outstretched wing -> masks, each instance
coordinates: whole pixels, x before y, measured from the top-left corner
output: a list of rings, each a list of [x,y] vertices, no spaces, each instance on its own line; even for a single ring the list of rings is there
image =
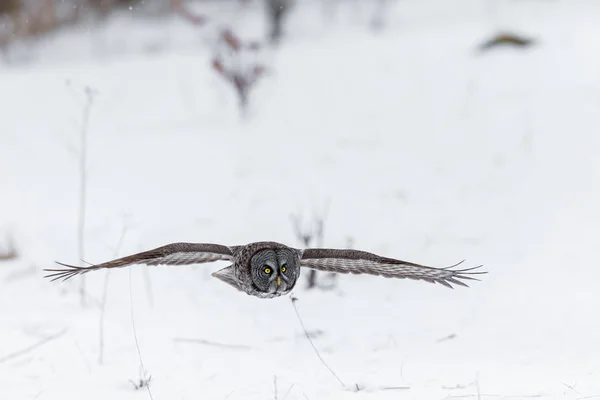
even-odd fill
[[[152,266],[161,265],[185,265],[212,262],[220,260],[234,260],[234,254],[231,247],[217,244],[201,243],[173,243],[155,249],[135,254],[103,263],[84,267],[69,265],[57,262],[56,263],[66,268],[58,269],[45,269],[44,271],[51,272],[44,278],[51,278],[52,281],[59,279],[66,280],[75,276],[99,269],[124,267],[134,265],[148,265]]]
[[[434,268],[400,260],[383,257],[370,253],[362,251],[342,249],[307,249],[302,251],[300,263],[302,267],[306,267],[318,270],[340,273],[365,274],[375,275],[390,278],[405,278],[417,280],[422,280],[433,283],[439,283],[452,289],[452,284],[469,286],[460,280],[479,280],[471,276],[487,273],[475,270],[482,266],[464,269],[452,269],[463,262],[444,268]]]

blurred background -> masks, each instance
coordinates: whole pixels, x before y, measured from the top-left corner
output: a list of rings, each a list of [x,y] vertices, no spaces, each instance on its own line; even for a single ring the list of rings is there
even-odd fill
[[[0,399],[259,399],[263,400],[505,398],[600,399],[600,269],[597,264],[600,218],[600,2],[585,0],[0,0]],[[465,268],[482,264],[489,273],[466,288],[449,289],[431,283],[370,277],[304,273],[294,292],[295,304],[287,297],[266,301],[238,293],[209,275],[227,263],[186,267],[137,267],[92,273],[64,283],[49,283],[42,270],[58,261],[81,265],[100,262],[178,241],[241,244],[265,239],[294,246],[354,248],[441,268],[465,259]],[[307,335],[343,384],[333,377],[314,352]]]

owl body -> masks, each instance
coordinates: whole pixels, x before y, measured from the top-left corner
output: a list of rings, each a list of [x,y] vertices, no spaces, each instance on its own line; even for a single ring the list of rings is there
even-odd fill
[[[393,278],[404,278],[441,284],[452,289],[452,284],[467,286],[462,280],[478,280],[473,276],[487,272],[475,271],[481,266],[463,269],[452,269],[455,265],[443,268],[436,268],[381,256],[360,250],[315,248],[303,249],[296,249],[277,242],[264,241],[235,246],[207,243],[174,243],[107,262],[86,267],[81,267],[59,263],[64,269],[45,269],[51,273],[45,277],[66,280],[78,275],[105,268],[116,268],[139,264],[152,266],[165,265],[184,265],[204,263],[222,260],[230,261],[231,265],[213,273],[212,276],[249,295],[267,299],[288,294],[296,285],[302,268],[346,274],[365,274]]]

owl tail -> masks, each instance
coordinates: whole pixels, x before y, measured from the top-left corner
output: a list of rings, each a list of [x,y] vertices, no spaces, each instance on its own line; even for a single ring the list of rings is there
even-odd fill
[[[232,265],[227,267],[213,273],[211,275],[241,291],[243,291],[239,285],[236,278],[235,279],[234,269]]]

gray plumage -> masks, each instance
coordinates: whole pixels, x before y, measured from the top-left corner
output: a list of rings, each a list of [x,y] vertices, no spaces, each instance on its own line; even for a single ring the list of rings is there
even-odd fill
[[[435,268],[381,256],[363,251],[342,249],[296,249],[277,242],[254,242],[243,246],[228,246],[206,243],[175,243],[100,264],[82,267],[58,263],[63,269],[45,269],[51,273],[45,276],[53,281],[59,279],[66,280],[76,276],[100,269],[124,267],[134,265],[184,265],[205,263],[222,260],[231,261],[231,265],[213,273],[212,275],[235,288],[250,295],[262,298],[271,298],[287,294],[293,289],[299,277],[301,267],[346,274],[365,274],[381,276],[388,278],[405,278],[437,283],[452,288],[452,284],[467,286],[462,280],[479,280],[472,276],[487,273],[475,270],[482,266],[464,269],[451,269],[459,264],[444,268]]]

